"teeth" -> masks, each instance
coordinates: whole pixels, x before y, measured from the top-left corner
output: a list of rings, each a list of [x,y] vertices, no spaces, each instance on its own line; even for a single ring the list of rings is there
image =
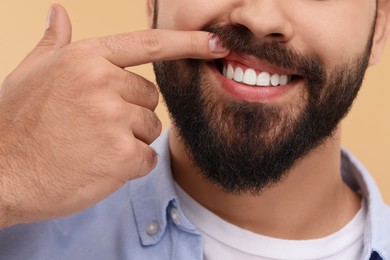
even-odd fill
[[[254,69],[247,69],[245,72],[243,79],[243,83],[247,84],[248,85],[256,85],[257,77],[256,73]]]
[[[242,69],[239,67],[237,68],[236,69],[234,73],[234,81],[238,82],[242,82],[243,80],[244,73]]]
[[[261,86],[265,87],[274,86],[285,85],[289,83],[292,79],[291,75],[283,75],[275,74],[271,75],[270,73],[266,72],[262,72],[257,75],[256,71],[251,68],[246,69],[244,73],[243,68],[237,67],[235,70],[232,65],[228,63],[228,66],[223,66],[223,76],[224,76],[237,82],[242,83],[253,86],[258,85],[256,86]]]
[[[279,84],[282,85],[286,85],[290,80],[289,81],[289,76],[285,75],[281,75],[280,78]]]
[[[229,64],[226,74],[226,77],[229,79],[233,79],[234,77],[234,71],[233,66]]]
[[[232,65],[229,64],[227,70],[227,78],[232,79],[234,78],[234,70],[232,66]]]
[[[280,82],[280,76],[277,74],[273,74],[271,77],[271,85],[274,86],[278,86]]]
[[[267,72],[261,72],[258,76],[257,81],[257,85],[260,86],[270,86],[270,74]]]

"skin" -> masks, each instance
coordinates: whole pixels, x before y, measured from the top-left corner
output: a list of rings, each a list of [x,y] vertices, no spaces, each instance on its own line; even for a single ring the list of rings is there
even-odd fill
[[[71,25],[65,9],[58,5],[53,5],[49,19],[50,25],[38,45],[4,81],[0,91],[0,229],[16,224],[43,220],[68,215],[90,207],[109,195],[129,180],[144,176],[155,167],[157,160],[156,154],[149,144],[159,136],[161,131],[161,124],[154,111],[158,103],[158,92],[154,84],[139,76],[124,70],[123,68],[159,60],[190,57],[205,59],[213,59],[227,55],[227,50],[210,47],[211,35],[203,32],[181,32],[154,30],[127,33],[71,43]]]
[[[210,35],[201,32],[153,31],[134,32],[71,43],[71,24],[65,11],[60,5],[53,5],[50,20],[50,26],[37,46],[6,79],[1,86],[0,101],[0,228],[17,224],[49,219],[72,214],[91,206],[110,194],[128,180],[144,176],[154,167],[156,160],[154,152],[148,145],[160,134],[161,126],[153,111],[157,103],[157,90],[151,83],[136,75],[125,71],[121,68],[154,61],[184,58],[214,59],[226,56],[228,51],[210,51],[209,45]],[[328,210],[326,216],[333,216],[342,204],[345,214],[336,221],[339,226],[357,210],[358,198],[340,182],[338,167],[339,132],[320,149],[312,152],[296,169],[284,183],[257,198],[249,195],[235,196],[226,194],[204,182],[190,165],[188,159],[184,154],[181,142],[176,138],[174,128],[170,141],[175,177],[182,187],[197,200],[222,217],[238,225],[257,232],[282,237],[315,237],[327,233],[336,228],[333,222],[324,226],[323,230],[312,227],[327,221],[314,209],[318,203]],[[335,28],[323,31],[315,37],[306,35],[316,24],[305,25],[306,17],[316,21],[333,21],[335,5],[343,10],[344,20],[360,17],[349,24],[336,24],[339,29],[356,29],[348,35],[355,37],[346,50],[351,52],[360,50],[363,46],[363,39],[368,33],[368,22],[372,16],[373,6],[363,1],[296,1],[301,6],[292,8],[283,1],[195,1],[184,0],[180,1],[164,1],[160,7],[160,27],[182,31],[199,30],[202,24],[214,20],[235,20],[247,25],[259,37],[276,37],[270,32],[283,29],[280,40],[293,42],[296,47],[322,51],[330,66],[335,62],[329,55],[331,48],[335,49],[334,57],[345,58],[336,41],[320,48],[323,36],[335,35]],[[387,20],[389,13],[388,1],[383,1],[380,18],[371,60],[372,65],[377,62],[389,32]],[[256,20],[251,12],[255,9],[271,16],[267,19]],[[148,11],[152,21],[154,1],[148,0]],[[310,171],[321,171],[327,173],[308,176]],[[193,180],[199,191],[193,190],[189,184]],[[307,9],[306,16],[300,18],[303,6]],[[287,9],[289,14],[289,26],[285,27]],[[328,165],[319,164],[324,155]],[[301,185],[302,189],[291,190],[293,185]],[[312,12],[327,7],[321,14]],[[323,181],[321,187],[310,185]],[[308,228],[300,229],[305,220]],[[294,224],[297,228],[293,231],[288,224]],[[345,36],[341,43],[351,39]],[[180,175],[186,169],[189,175]],[[186,11],[189,4],[193,11]],[[258,210],[253,211],[253,203]],[[300,204],[300,199],[307,202]],[[347,12],[346,7],[353,9]]]
[[[288,173],[285,179],[257,196],[250,194],[233,195],[225,192],[205,179],[198,169],[193,167],[192,160],[179,136],[177,129],[174,125],[170,135],[170,147],[172,158],[172,169],[175,180],[188,194],[205,207],[222,218],[236,225],[260,234],[287,239],[312,239],[326,236],[335,232],[344,226],[354,217],[361,204],[361,198],[342,181],[340,173],[340,156],[341,124],[334,135],[299,161]],[[338,65],[342,64],[364,50],[368,39],[375,14],[375,1],[358,0],[328,1],[305,1],[301,0],[287,1],[269,1],[217,0],[212,2],[204,0],[196,1],[158,1],[158,19],[157,28],[176,30],[198,30],[211,23],[233,24],[245,26],[258,40],[271,40],[290,45],[299,51],[314,53],[323,60],[326,70],[330,71]],[[380,1],[374,41],[369,65],[377,64],[389,32],[389,1]],[[299,108],[299,98],[304,90],[303,86],[298,86],[287,95],[272,101],[276,105],[296,104]],[[148,0],[148,8],[151,21],[155,14],[155,1]],[[210,71],[205,70],[207,80],[217,86],[219,82]],[[225,94],[216,86],[212,94],[216,100]],[[298,109],[290,113],[300,113]]]

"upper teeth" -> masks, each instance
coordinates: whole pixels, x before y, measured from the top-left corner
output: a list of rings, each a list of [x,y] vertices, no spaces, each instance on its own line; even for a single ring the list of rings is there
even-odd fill
[[[244,72],[242,68],[238,67],[234,69],[230,63],[228,66],[224,66],[223,71],[224,76],[237,82],[242,83],[249,85],[256,86],[254,85],[261,86],[275,86],[284,85],[288,84],[291,80],[291,75],[283,75],[275,74],[271,75],[270,73],[264,71],[258,74],[257,74],[255,70],[251,68],[247,68]]]

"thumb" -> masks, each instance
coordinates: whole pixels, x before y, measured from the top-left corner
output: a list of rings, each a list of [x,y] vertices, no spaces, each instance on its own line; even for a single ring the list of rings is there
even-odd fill
[[[47,21],[46,29],[44,35],[37,45],[23,61],[21,65],[28,66],[37,62],[45,58],[49,55],[54,51],[63,47],[70,44],[71,40],[72,32],[72,28],[70,20],[68,15],[65,9],[61,5],[55,4],[49,10]]]
[[[44,35],[37,45],[22,61],[18,66],[7,78],[19,77],[17,72],[27,72],[34,68],[37,63],[43,60],[49,56],[52,52],[65,46],[70,44],[71,40],[72,32],[72,28],[70,20],[68,15],[66,11],[60,4],[55,4],[51,6],[47,19],[47,24],[46,29]]]
[[[37,45],[36,49],[42,49],[47,51],[51,51],[63,47],[71,42],[71,35],[72,31],[71,24],[69,17],[65,9],[60,5],[56,4],[51,6],[47,19],[47,27],[45,33],[43,37]]]

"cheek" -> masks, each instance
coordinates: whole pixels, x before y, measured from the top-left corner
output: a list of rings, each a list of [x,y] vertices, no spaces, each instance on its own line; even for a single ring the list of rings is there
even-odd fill
[[[325,3],[321,9],[310,10],[310,8],[307,8],[307,15],[302,19],[298,19],[295,26],[298,45],[302,45],[304,49],[320,55],[327,67],[331,68],[335,66],[349,61],[352,57],[365,51],[371,32],[375,12],[373,4],[366,4],[370,1],[361,4],[362,0],[354,0],[360,3],[352,4],[348,1],[342,2],[335,7]]]
[[[291,41],[291,45],[299,50],[311,52],[321,56],[328,68],[346,61],[353,55],[362,52],[365,48],[371,32],[371,27],[375,10],[375,6],[374,1],[360,0],[341,0],[323,1],[289,0],[293,2],[287,7],[289,11],[286,15],[286,22],[292,23],[294,30],[294,36]],[[158,27],[163,29],[184,30],[198,30],[207,25],[223,21],[229,21],[229,15],[236,7],[237,1],[221,0],[161,0],[159,4],[159,20]]]

